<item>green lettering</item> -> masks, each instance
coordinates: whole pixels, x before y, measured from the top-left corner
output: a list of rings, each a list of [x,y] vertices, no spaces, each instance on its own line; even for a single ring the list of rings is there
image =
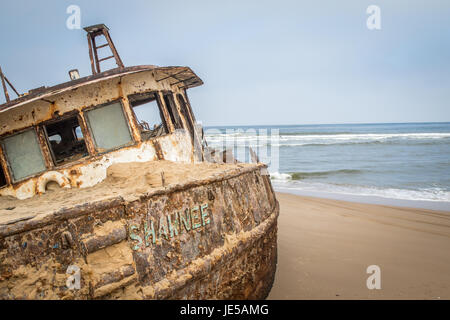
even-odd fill
[[[179,223],[178,218],[178,213],[175,213],[175,219],[173,223],[172,223],[171,219],[171,215],[170,214],[167,216],[169,232],[170,232],[170,237],[178,236]]]
[[[189,209],[186,209],[184,215],[181,213],[179,213],[180,224],[184,225],[184,229],[185,228],[187,232],[190,231],[191,227],[191,218],[189,214]],[[181,233],[181,229],[180,227],[180,231]]]
[[[167,227],[165,222],[166,220],[164,216],[161,216],[159,222],[159,238],[162,239],[162,235],[164,235],[164,238],[167,240],[169,240],[168,235]]]
[[[203,206],[202,204],[200,208],[202,221],[203,226],[210,223],[209,213],[208,212],[207,207],[208,209],[208,204],[204,204]]]
[[[129,230],[130,237],[133,241],[134,240],[139,242],[132,247],[133,250],[139,250],[143,242],[141,237],[133,232],[135,230],[139,230],[139,228],[138,227],[134,225],[130,225]]]
[[[156,242],[156,235],[155,233],[153,220],[150,220],[150,228],[148,228],[148,225],[146,221],[144,224],[144,231],[145,245],[148,246],[149,246],[149,240],[148,242],[150,235],[152,238],[152,243],[155,244]]]
[[[200,219],[199,215],[194,213],[195,212],[199,212],[199,208],[198,206],[191,208],[191,215],[192,229],[196,229],[202,226],[201,222],[196,223],[195,221]]]

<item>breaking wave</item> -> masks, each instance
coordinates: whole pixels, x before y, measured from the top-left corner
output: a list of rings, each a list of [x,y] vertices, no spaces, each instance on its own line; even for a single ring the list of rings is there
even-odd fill
[[[379,134],[369,133],[365,134],[355,133],[344,133],[332,134],[326,133],[312,134],[298,133],[294,134],[286,133],[282,133],[278,135],[248,133],[242,132],[232,132],[234,133],[206,134],[206,139],[209,144],[213,146],[218,146],[228,144],[256,146],[266,146],[289,147],[303,146],[308,147],[315,146],[319,147],[337,145],[352,145],[399,144],[432,145],[438,143],[448,143],[450,139],[450,133],[387,133]]]
[[[339,170],[322,171],[310,172],[302,172],[280,173],[276,172],[271,174],[271,178],[275,180],[289,181],[290,180],[301,180],[309,178],[319,177],[323,177],[333,175],[350,175],[359,174],[363,173],[363,170],[345,169]]]
[[[339,184],[294,180],[291,174],[277,173],[271,173],[272,182],[276,190],[283,191],[291,189],[291,190],[315,192],[324,192],[348,195],[371,196],[375,196],[384,198],[406,200],[439,201],[450,202],[450,193],[448,190],[441,188],[425,188],[417,190],[394,188],[385,188],[370,186],[364,186],[344,184]]]
[[[205,136],[209,146],[216,149],[231,148],[239,160],[246,161],[249,157],[249,146],[258,154],[260,160],[267,163],[270,171],[278,171],[271,174],[274,186],[310,191],[325,191],[342,194],[375,196],[408,200],[428,200],[450,202],[450,123],[419,123],[417,124],[381,124],[290,126],[229,127],[205,130]]]

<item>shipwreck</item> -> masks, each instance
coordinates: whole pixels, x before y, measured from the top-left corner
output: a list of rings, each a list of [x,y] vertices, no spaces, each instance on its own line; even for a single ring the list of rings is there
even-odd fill
[[[223,160],[230,156],[207,148],[202,128],[196,121],[186,90],[204,83],[189,67],[160,67],[152,65],[125,67],[104,24],[86,27],[92,74],[81,78],[77,70],[69,71],[70,81],[55,86],[33,89],[24,94],[19,93],[0,69],[0,77],[6,100],[0,107],[0,299],[261,299],[267,296],[274,280],[277,258],[277,220],[279,208],[265,165],[256,159],[250,163]],[[106,59],[114,63],[114,68],[102,72],[101,65]],[[11,99],[8,87],[14,91],[18,98]],[[100,58],[105,49],[112,55]]]

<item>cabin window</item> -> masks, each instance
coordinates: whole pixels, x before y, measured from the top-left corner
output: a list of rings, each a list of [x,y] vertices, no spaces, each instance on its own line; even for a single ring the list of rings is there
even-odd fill
[[[78,118],[75,114],[74,116],[60,120],[44,126],[48,137],[50,149],[55,163],[57,165],[61,165],[70,162],[78,160],[88,155],[87,148],[83,136],[78,136],[76,133],[76,128],[79,128],[79,123]]]
[[[164,101],[169,113],[171,120],[174,125],[175,129],[182,129],[183,127],[181,119],[175,104],[172,93],[167,93],[162,97],[164,97]]]
[[[41,172],[46,170],[45,162],[40,148],[39,141],[35,129],[30,129],[3,139],[3,145],[8,163],[11,170],[13,181],[18,181],[27,177]]]
[[[127,118],[125,116],[122,106],[120,102],[115,102],[110,104],[104,105],[88,111],[85,113],[88,121],[87,120],[97,150],[103,152],[127,145],[132,144],[132,138],[128,124]]]
[[[143,140],[148,140],[148,139],[164,135],[168,133],[167,126],[162,115],[162,110],[159,103],[155,93],[136,94],[128,96],[129,101],[139,125],[140,132]]]
[[[177,97],[180,107],[182,113],[187,123],[191,134],[193,139],[194,131],[194,125],[189,114],[188,107],[182,95],[178,93]]]

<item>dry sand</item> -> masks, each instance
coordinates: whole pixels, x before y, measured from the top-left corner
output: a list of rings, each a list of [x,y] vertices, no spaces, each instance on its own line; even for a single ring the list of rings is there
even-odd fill
[[[276,193],[280,204],[280,212],[278,232],[278,265],[274,284],[268,299],[450,299],[450,212],[445,212],[366,204],[299,196],[281,193]],[[381,290],[369,290],[365,282],[370,275],[365,272],[369,265],[378,265],[381,269]]]
[[[173,184],[193,182],[199,180],[212,178],[218,175],[231,174],[243,168],[255,166],[251,164],[218,164],[202,162],[197,164],[185,163],[179,163],[168,161],[150,161],[146,162],[122,163],[114,164],[108,168],[106,180],[92,187],[80,189],[76,188],[66,189],[57,188],[24,200],[19,200],[10,196],[0,197],[0,226],[48,214],[65,207],[69,208],[86,203],[108,199],[120,196],[130,201],[148,192],[163,188],[161,172],[164,172],[165,187]]]

